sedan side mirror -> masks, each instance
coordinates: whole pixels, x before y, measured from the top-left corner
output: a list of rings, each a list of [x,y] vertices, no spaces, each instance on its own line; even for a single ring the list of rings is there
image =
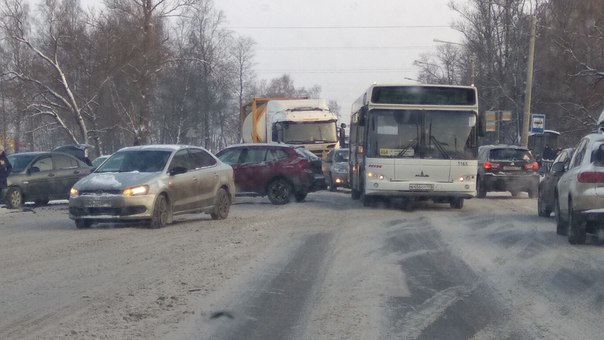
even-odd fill
[[[596,164],[597,165],[604,165],[604,144],[601,144],[599,147],[592,152],[592,162]]]
[[[29,175],[30,174],[31,176],[31,174],[40,172],[40,168],[38,167],[34,167],[36,166],[32,167],[28,170]]]
[[[169,175],[172,176],[174,176],[180,174],[186,173],[188,171],[187,168],[181,166],[177,166],[173,168],[169,171]]]

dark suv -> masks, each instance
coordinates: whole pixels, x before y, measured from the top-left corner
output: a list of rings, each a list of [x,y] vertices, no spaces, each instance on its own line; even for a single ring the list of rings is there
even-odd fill
[[[273,204],[287,204],[293,196],[297,202],[304,200],[308,193],[325,188],[325,180],[321,170],[321,160],[311,152],[303,148],[282,144],[241,144],[226,148],[217,153],[217,157],[223,162],[233,166],[237,195],[244,196],[267,196]]]
[[[510,145],[489,145],[480,147],[478,153],[477,198],[484,198],[488,191],[510,191],[513,196],[517,196],[519,192],[526,191],[530,198],[535,198],[538,192],[539,176],[538,172],[539,167],[537,163],[529,150],[522,147]]]

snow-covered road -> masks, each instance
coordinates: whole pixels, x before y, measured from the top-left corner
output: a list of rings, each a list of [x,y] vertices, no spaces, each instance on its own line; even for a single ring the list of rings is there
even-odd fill
[[[571,246],[564,237],[556,236],[554,218],[537,218],[536,200],[494,194],[483,200],[467,200],[463,210],[452,210],[449,206],[426,203],[409,212],[391,206],[366,208],[343,192],[322,192],[309,195],[306,202],[275,207],[262,198],[239,198],[226,221],[213,221],[207,216],[188,216],[161,230],[150,230],[140,226],[96,226],[89,230],[76,230],[64,203],[22,211],[0,210],[0,339],[106,338],[225,339],[535,339],[600,339],[604,307],[604,247],[594,238],[584,246]]]

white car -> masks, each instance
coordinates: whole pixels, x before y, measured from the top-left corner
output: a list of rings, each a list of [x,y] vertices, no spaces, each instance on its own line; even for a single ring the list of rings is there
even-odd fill
[[[604,133],[595,133],[586,136],[580,141],[572,158],[557,184],[555,192],[555,204],[557,228],[557,233],[563,235],[567,234],[570,244],[584,244],[586,240],[586,233],[594,233],[601,229],[604,225]]]

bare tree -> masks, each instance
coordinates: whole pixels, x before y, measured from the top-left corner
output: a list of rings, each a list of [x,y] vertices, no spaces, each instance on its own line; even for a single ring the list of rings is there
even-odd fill
[[[69,46],[83,34],[81,11],[76,0],[48,0],[41,6],[42,20],[40,26],[39,39],[35,40],[28,35],[28,26],[26,12],[22,0],[4,0],[1,14],[3,18],[2,28],[7,37],[27,47],[40,63],[38,72],[33,72],[32,68],[26,68],[16,63],[11,65],[9,72],[10,75],[35,87],[37,91],[35,100],[30,106],[30,110],[36,115],[48,117],[63,130],[71,141],[75,143],[86,142],[88,138],[88,132],[83,114],[86,104],[86,100],[81,103],[73,87],[73,80],[69,78],[64,63],[68,56],[65,50],[74,50]],[[71,122],[75,122],[75,130],[71,126]]]
[[[547,113],[546,124],[562,132],[562,140],[568,144],[576,142],[580,136],[593,130],[604,105],[602,94],[604,87],[604,32],[601,25],[604,14],[604,0],[573,1],[567,0],[550,0],[539,7],[537,12],[539,28],[536,50],[536,63],[539,67],[536,73],[536,81],[540,84],[534,88],[538,100],[534,105],[541,112]]]
[[[235,40],[232,52],[237,72],[237,85],[236,94],[238,98],[238,104],[239,112],[241,112],[245,103],[249,96],[251,90],[250,87],[254,80],[253,65],[254,52],[253,48],[255,43],[250,37],[240,37]],[[238,124],[238,140],[241,140],[241,124]]]
[[[136,86],[139,92],[139,101],[134,113],[130,112],[133,118],[130,122],[133,130],[135,144],[146,144],[150,142],[152,126],[154,92],[157,85],[157,74],[169,58],[168,51],[165,46],[164,27],[166,17],[181,16],[185,10],[189,10],[199,3],[195,0],[104,0],[109,12],[126,21],[125,30],[120,39],[120,47],[130,50],[127,75],[130,79],[130,84]]]
[[[520,113],[524,97],[524,80],[526,72],[529,32],[529,3],[525,0],[471,0],[463,3],[456,1],[451,2],[451,8],[463,18],[453,26],[465,36],[464,49],[460,59],[464,64],[463,69],[467,69],[468,62],[475,63],[475,84],[479,90],[480,107],[484,110],[511,110],[516,117],[511,124],[504,125],[501,133],[506,142],[513,143],[517,142],[522,117]],[[467,71],[462,79],[462,83],[469,83]]]

